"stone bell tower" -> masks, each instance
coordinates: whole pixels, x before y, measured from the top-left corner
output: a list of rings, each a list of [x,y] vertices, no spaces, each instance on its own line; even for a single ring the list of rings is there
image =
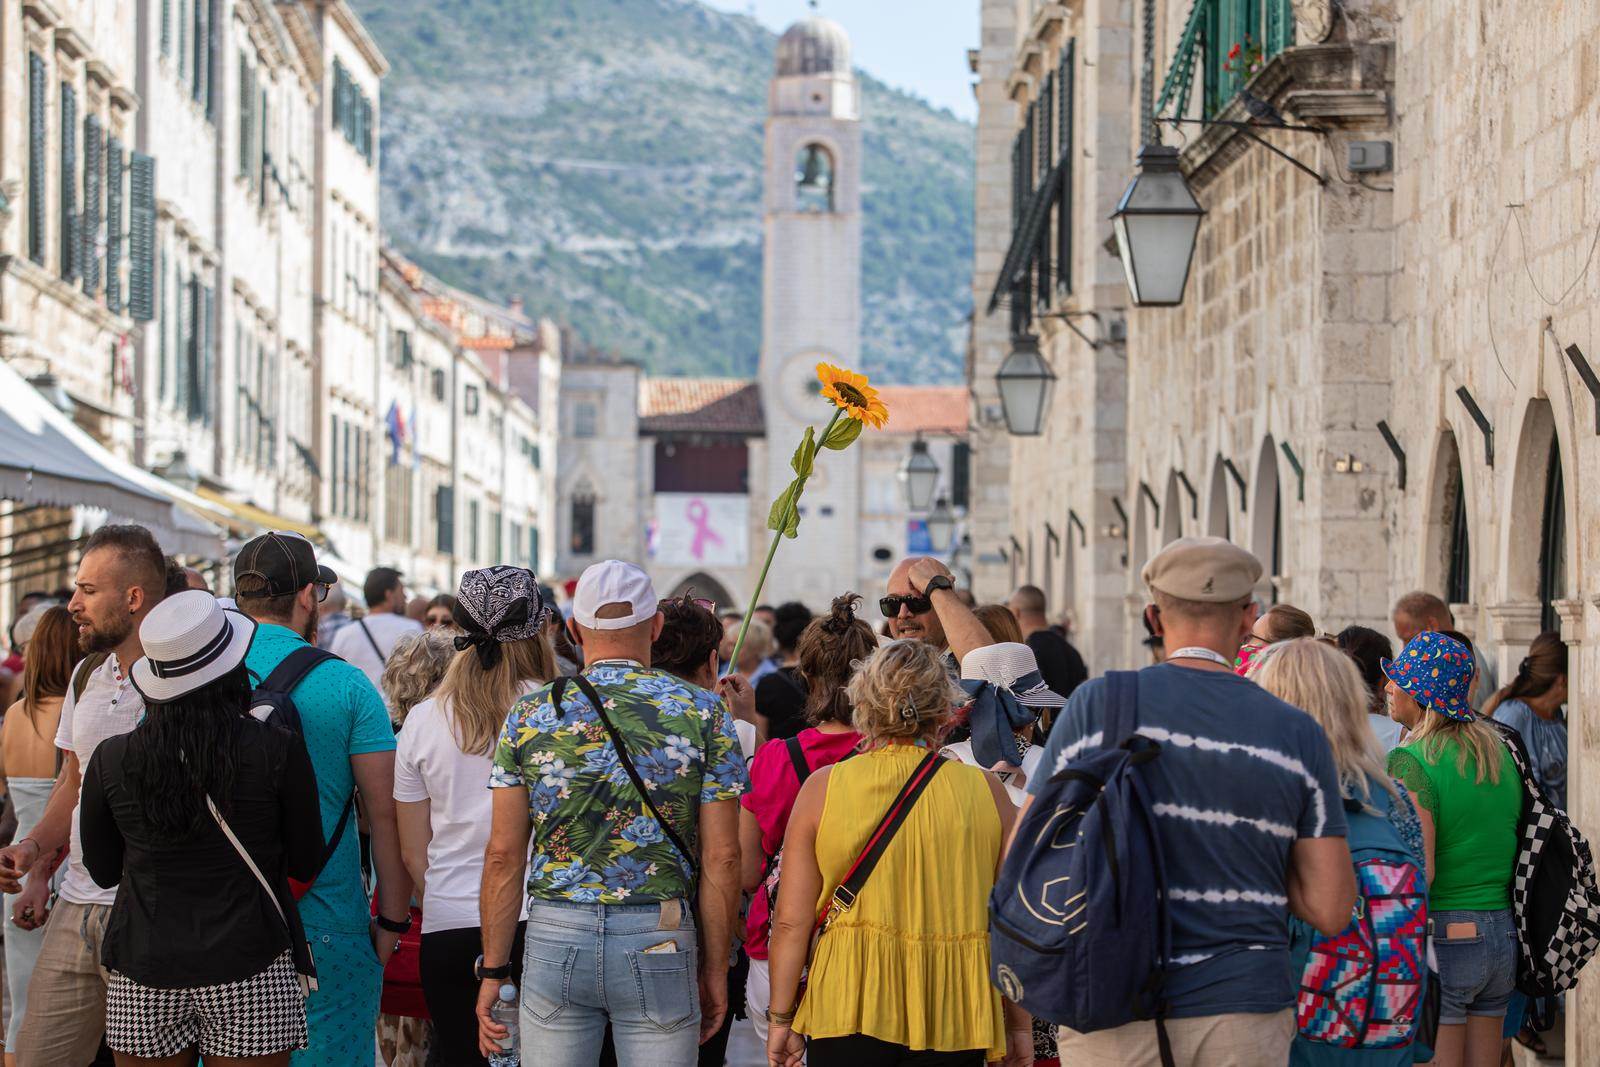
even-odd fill
[[[793,476],[788,463],[806,425],[822,428],[832,409],[819,395],[814,366],[820,361],[860,369],[862,131],[858,85],[852,71],[848,36],[838,24],[814,14],[790,27],[778,42],[775,75],[770,86],[764,162],[764,239],[763,328],[759,370],[768,446],[768,485],[774,497]],[[800,539],[783,547],[762,599],[773,604],[797,598],[819,611],[831,597],[850,589],[871,595],[857,584],[862,568],[860,533],[860,445],[842,453],[828,451],[820,455],[804,497]]]

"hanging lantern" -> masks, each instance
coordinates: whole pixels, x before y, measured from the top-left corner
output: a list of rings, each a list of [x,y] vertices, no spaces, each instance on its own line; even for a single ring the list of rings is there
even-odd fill
[[[928,535],[935,554],[942,555],[952,547],[956,523],[956,518],[946,498],[940,497],[926,520]]]
[[[1138,169],[1111,217],[1130,295],[1135,305],[1147,307],[1177,306],[1182,301],[1197,239],[1198,228],[1205,212],[1193,194],[1179,167],[1177,149],[1168,146],[1146,145],[1139,150]]]
[[[1010,435],[1033,436],[1041,432],[1051,390],[1056,376],[1041,355],[1037,338],[1029,334],[1014,339],[1012,351],[1002,363],[996,374],[1004,418]]]
[[[904,487],[907,505],[911,511],[926,511],[933,500],[939,476],[939,467],[931,455],[926,442],[919,437],[912,443],[910,452],[899,468],[898,475]]]

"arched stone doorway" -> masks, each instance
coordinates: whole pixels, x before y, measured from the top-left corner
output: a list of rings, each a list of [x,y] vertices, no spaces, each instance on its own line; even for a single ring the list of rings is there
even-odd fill
[[[1228,495],[1228,480],[1222,459],[1219,455],[1214,464],[1208,497],[1207,510],[1207,535],[1232,540],[1231,506]]]
[[[1270,434],[1263,439],[1256,466],[1254,490],[1251,495],[1253,515],[1251,522],[1251,550],[1261,562],[1264,572],[1259,592],[1272,604],[1278,601],[1278,580],[1283,574],[1282,543],[1282,516],[1276,442]]]
[[[721,582],[704,572],[697,572],[683,578],[674,587],[668,598],[692,595],[697,598],[710,600],[715,603],[718,613],[727,610],[741,611],[743,606],[735,603],[731,594]]]

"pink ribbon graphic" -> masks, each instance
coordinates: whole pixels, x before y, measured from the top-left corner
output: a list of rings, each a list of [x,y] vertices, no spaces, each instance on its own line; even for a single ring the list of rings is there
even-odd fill
[[[690,550],[695,560],[703,560],[707,544],[723,545],[723,538],[709,525],[709,509],[702,499],[694,499],[689,502],[686,508],[686,517],[694,525],[693,540]]]

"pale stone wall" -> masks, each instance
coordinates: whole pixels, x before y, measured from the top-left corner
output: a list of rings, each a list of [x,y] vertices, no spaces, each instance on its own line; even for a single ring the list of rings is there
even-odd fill
[[[552,429],[556,435],[556,453],[544,459],[555,464],[559,513],[550,525],[557,533],[555,572],[574,577],[590,564],[608,558],[638,561],[643,559],[643,512],[641,505],[641,484],[648,484],[649,471],[640,469],[637,410],[639,368],[631,363],[568,362],[561,367]],[[586,485],[595,497],[594,551],[580,555],[572,550],[572,502],[575,491]],[[593,410],[593,436],[579,436],[575,428],[580,405]]]

